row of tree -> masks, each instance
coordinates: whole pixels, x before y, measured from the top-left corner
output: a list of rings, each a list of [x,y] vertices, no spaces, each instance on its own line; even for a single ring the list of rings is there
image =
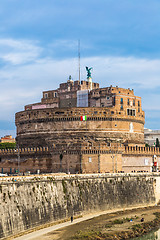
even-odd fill
[[[12,149],[16,148],[16,143],[3,142],[5,143],[0,143],[0,149]]]

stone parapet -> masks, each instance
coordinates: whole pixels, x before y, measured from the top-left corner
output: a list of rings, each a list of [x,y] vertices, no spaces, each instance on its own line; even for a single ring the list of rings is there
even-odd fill
[[[147,147],[131,146],[125,146],[125,148],[123,154],[124,155],[145,155],[143,156],[148,155],[160,155],[160,148],[156,147]]]

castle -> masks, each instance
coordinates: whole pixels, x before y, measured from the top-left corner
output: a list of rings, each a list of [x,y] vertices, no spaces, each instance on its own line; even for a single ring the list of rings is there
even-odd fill
[[[145,115],[141,105],[141,98],[134,95],[133,89],[126,89],[112,86],[103,88],[99,88],[99,83],[92,82],[90,67],[86,81],[73,81],[70,76],[66,83],[61,83],[58,89],[43,92],[42,102],[26,105],[24,111],[16,113],[15,121],[17,129],[17,142],[20,149],[19,151],[21,170],[24,171],[29,168],[29,170],[34,172],[38,169],[44,172],[88,173],[91,172],[120,172],[143,171],[151,172],[158,169],[159,153],[159,149],[153,148],[145,148],[144,141],[144,129]],[[8,166],[6,161],[10,161],[5,155],[0,153],[1,158],[6,159],[0,163],[0,168],[5,163],[3,167]],[[10,153],[14,160],[14,153]]]
[[[84,144],[85,141],[93,144],[97,142],[100,144],[104,142],[108,144],[112,142],[127,144],[144,144],[144,122],[145,117],[141,107],[141,98],[134,95],[133,90],[110,86],[105,88],[100,88],[98,83],[94,83],[91,81],[74,81],[70,79],[65,83],[61,83],[59,88],[55,90],[43,92],[43,97],[40,103],[32,104],[25,106],[25,110],[16,114],[17,140],[20,147],[32,147],[32,146],[36,147],[53,146],[64,142],[67,144]]]

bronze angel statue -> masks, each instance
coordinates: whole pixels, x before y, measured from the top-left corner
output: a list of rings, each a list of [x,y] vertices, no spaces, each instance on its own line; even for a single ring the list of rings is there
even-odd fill
[[[91,78],[91,70],[94,68],[90,67],[92,68],[88,68],[86,65],[87,77],[87,78]]]

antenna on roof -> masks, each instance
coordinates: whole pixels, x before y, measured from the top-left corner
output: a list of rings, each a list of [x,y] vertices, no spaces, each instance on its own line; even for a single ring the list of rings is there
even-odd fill
[[[80,80],[80,40],[78,40],[78,53],[79,67],[79,82]]]

